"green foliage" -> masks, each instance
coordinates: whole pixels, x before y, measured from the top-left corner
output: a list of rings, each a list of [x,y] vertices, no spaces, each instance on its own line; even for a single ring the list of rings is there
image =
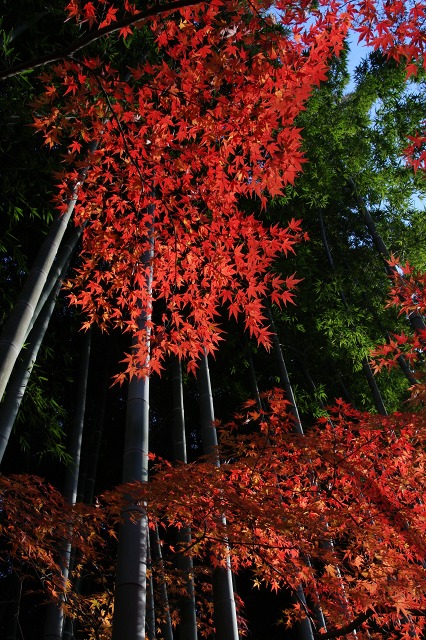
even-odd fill
[[[52,395],[53,390],[48,379],[39,372],[36,366],[32,374],[17,420],[16,427],[18,441],[22,450],[41,460],[45,457],[56,459],[69,463],[70,459],[66,451],[67,446],[64,429],[69,418],[65,410],[55,399]]]
[[[54,344],[60,339],[61,323],[52,321],[54,328],[45,339],[32,372],[17,418],[14,433],[22,451],[28,453],[40,461],[44,458],[59,460],[68,463],[69,457],[66,451],[68,434],[73,408],[73,384],[70,375],[73,371],[72,363],[66,350],[58,351]]]
[[[425,241],[426,221],[423,211],[419,210],[419,196],[425,195],[426,181],[405,165],[403,151],[425,114],[424,72],[420,72],[418,78],[407,89],[404,70],[375,51],[357,68],[355,89],[351,93],[344,92],[348,79],[345,56],[333,62],[328,81],[314,91],[306,110],[299,115],[298,122],[303,129],[303,143],[308,162],[293,186],[287,188],[285,196],[269,205],[268,216],[271,221],[285,220],[294,215],[302,219],[311,241],[298,247],[296,256],[277,265],[287,275],[294,272],[304,280],[298,286],[296,304],[275,315],[283,344],[303,352],[305,364],[316,385],[326,393],[326,403],[341,395],[344,386],[354,404],[374,411],[369,388],[362,372],[363,360],[369,357],[370,351],[387,333],[405,325],[405,320],[385,307],[389,285],[382,257],[377,253],[363,216],[360,199],[370,213],[388,249],[422,268],[426,265]],[[388,410],[400,409],[407,396],[408,383],[399,370],[389,376],[381,376],[377,379]],[[296,384],[301,413],[317,411],[305,400],[312,397],[290,352],[288,358],[291,378]]]

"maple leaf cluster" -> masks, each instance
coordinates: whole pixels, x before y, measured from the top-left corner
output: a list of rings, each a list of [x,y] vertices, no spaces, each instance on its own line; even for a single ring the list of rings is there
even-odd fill
[[[276,256],[291,251],[303,237],[299,221],[267,227],[253,214],[244,214],[240,199],[256,196],[264,206],[267,196],[279,195],[301,169],[300,133],[293,121],[307,99],[313,85],[324,79],[331,50],[328,40],[320,37],[324,32],[341,41],[346,31],[345,20],[325,21],[297,42],[271,19],[237,3],[214,2],[180,10],[180,19],[152,19],[149,25],[156,42],[158,63],[142,62],[130,71],[130,80],[123,81],[117,71],[100,60],[64,61],[42,77],[46,90],[37,103],[36,128],[44,132],[46,144],[68,144],[69,153],[66,159],[71,166],[60,185],[58,200],[63,209],[71,189],[78,185],[78,203],[75,209],[75,222],[84,226],[81,265],[72,281],[70,299],[88,315],[88,324],[96,320],[104,330],[113,325],[138,337],[138,347],[126,357],[128,375],[160,369],[162,357],[171,352],[195,362],[204,350],[212,351],[221,337],[218,316],[223,305],[234,318],[242,316],[247,329],[262,345],[270,341],[262,310],[265,296],[280,304],[292,301],[292,289],[297,280],[286,280],[270,272]],[[70,16],[99,25],[107,3],[78,5],[70,2]],[[83,184],[79,184],[79,170],[89,167]],[[97,149],[88,154],[87,142],[98,141]]]
[[[422,170],[423,172],[426,168],[426,136],[418,133],[416,136],[408,136],[410,143],[404,151],[405,156],[408,158],[409,164],[413,167],[415,171]],[[422,122],[423,126],[426,126],[426,122]]]
[[[320,637],[323,632],[315,620],[314,607],[320,605],[326,618],[329,632],[340,630],[357,619],[359,638],[380,638],[384,627],[389,638],[421,638],[424,628],[426,575],[424,565],[426,549],[426,431],[424,417],[418,414],[399,414],[383,417],[360,412],[340,401],[303,436],[295,434],[283,391],[276,389],[262,397],[267,409],[260,411],[252,401],[227,425],[221,428],[219,453],[222,463],[218,468],[217,457],[185,466],[159,462],[150,483],[145,485],[127,485],[103,497],[119,515],[121,501],[127,494],[147,503],[151,526],[186,528],[192,534],[185,553],[213,566],[223,566],[230,560],[234,572],[251,571],[255,585],[264,585],[273,590],[289,590],[296,595],[301,584],[308,603],[307,609],[301,602],[287,612],[289,626],[309,614]]]
[[[1,477],[2,515],[0,526],[2,541],[1,560],[26,578],[31,577],[57,602],[65,590],[67,615],[77,615],[86,629],[102,627],[102,637],[109,635],[112,595],[107,580],[114,576],[107,541],[120,522],[123,506],[130,500],[147,505],[150,528],[165,531],[161,567],[152,566],[168,583],[173,620],[179,621],[173,607],[185,591],[187,578],[175,568],[175,555],[186,554],[194,559],[202,615],[205,634],[212,625],[209,604],[212,570],[229,562],[234,572],[251,573],[254,585],[295,593],[302,584],[308,605],[301,602],[284,612],[289,626],[309,615],[319,636],[326,633],[315,620],[314,609],[320,604],[332,637],[340,637],[351,624],[361,638],[381,638],[385,628],[388,638],[423,638],[426,585],[424,562],[426,547],[426,426],[422,413],[377,416],[357,411],[340,400],[303,436],[294,433],[294,425],[282,390],[275,389],[262,397],[263,411],[249,401],[228,425],[221,426],[219,451],[191,465],[175,465],[158,460],[150,483],[124,485],[104,494],[95,507],[68,505],[60,494],[37,478],[24,476]],[[79,562],[74,571],[97,567],[100,592],[81,597],[61,581],[59,563],[64,541],[70,541],[78,552]],[[185,528],[190,537],[173,547],[171,531]],[[134,519],[140,518],[140,510],[135,508]]]
[[[71,544],[78,554],[80,563],[74,566],[74,576],[78,576],[83,563],[92,563],[100,557],[105,541],[101,530],[104,525],[104,516],[95,508],[81,504],[70,506],[61,493],[38,477],[25,475],[12,475],[8,477],[0,475],[1,509],[0,534],[2,542],[2,549],[0,557],[4,567],[9,567],[22,576],[30,579],[51,599],[59,602],[64,592],[68,593],[71,585],[63,581],[60,567],[61,553],[67,544]]]
[[[420,318],[426,314],[426,274],[414,268],[408,263],[401,265],[398,258],[392,257],[389,264],[393,270],[391,277],[391,286],[387,307],[397,307],[400,316],[404,314],[408,321],[412,316]],[[414,370],[420,363],[420,369],[423,362],[423,356],[426,343],[426,330],[419,328],[413,333],[391,334],[389,341],[372,351],[373,366],[376,372],[384,369],[390,369],[398,366],[398,357],[403,356]],[[417,371],[416,375],[421,374]]]
[[[292,250],[302,236],[299,222],[267,227],[254,215],[244,214],[241,200],[255,197],[264,206],[268,197],[280,195],[301,169],[300,131],[293,124],[314,86],[325,79],[330,56],[340,54],[350,24],[359,31],[361,38],[398,59],[417,60],[423,54],[423,11],[417,3],[361,2],[348,5],[338,2],[279,1],[270,16],[271,2],[244,3],[218,0],[193,5],[139,22],[137,5],[96,0],[84,3],[73,0],[67,5],[68,17],[94,30],[127,23],[120,36],[130,36],[129,18],[150,31],[156,47],[156,62],[148,62],[148,51],[141,51],[141,61],[124,80],[117,70],[99,58],[66,60],[41,76],[46,89],[36,103],[35,127],[43,133],[47,145],[66,144],[68,169],[60,183],[58,198],[59,208],[64,209],[71,191],[77,192],[75,224],[85,225],[80,267],[70,285],[70,301],[80,306],[88,317],[87,325],[97,321],[103,329],[114,326],[134,334],[138,344],[126,358],[127,369],[118,379],[161,369],[161,361],[168,352],[189,359],[190,369],[204,351],[213,352],[222,334],[217,320],[222,307],[228,307],[229,316],[243,317],[247,329],[263,345],[270,343],[262,308],[266,295],[279,305],[293,300],[284,280],[270,274],[275,257]],[[88,152],[87,143],[96,141],[96,151]],[[83,183],[79,171],[87,169]]]
[[[416,61],[421,60],[424,65],[423,57],[426,43],[426,34],[425,30],[426,12],[424,3],[413,0],[391,0],[387,2],[375,2],[370,0],[356,4],[354,8],[355,12],[355,26],[362,39],[376,50],[380,48],[387,54],[399,62],[402,61],[407,64],[407,75],[417,74]]]

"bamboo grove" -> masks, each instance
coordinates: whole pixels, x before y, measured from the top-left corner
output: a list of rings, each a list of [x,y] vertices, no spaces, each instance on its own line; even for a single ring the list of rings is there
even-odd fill
[[[313,640],[345,637],[411,639],[424,637],[426,605],[426,511],[424,382],[426,231],[422,200],[425,194],[425,4],[399,1],[180,0],[142,5],[138,2],[18,0],[4,4],[0,71],[2,135],[0,272],[2,276],[0,445],[1,473],[0,631],[6,640],[106,640],[287,639]],[[349,88],[349,41],[358,39],[367,49]]]

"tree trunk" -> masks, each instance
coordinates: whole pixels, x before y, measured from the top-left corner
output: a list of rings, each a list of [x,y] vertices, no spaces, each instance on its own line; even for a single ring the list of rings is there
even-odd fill
[[[398,365],[408,381],[411,385],[415,385],[419,382],[415,376],[415,374],[410,368],[406,360],[403,355],[399,355],[397,358]],[[387,333],[386,337],[386,341],[390,340],[389,339],[389,335]]]
[[[69,450],[72,461],[66,472],[65,483],[63,494],[67,502],[72,505],[76,503],[81,452],[81,445],[83,432],[86,401],[87,384],[90,354],[91,334],[89,330],[85,336],[81,361],[78,376],[77,399]],[[47,608],[43,640],[60,640],[62,635],[64,616],[61,604],[51,603]],[[63,585],[67,582],[69,573],[71,553],[71,542],[65,542],[61,554],[61,568]]]
[[[145,508],[130,503],[124,507],[119,532],[114,607],[113,632],[113,640],[145,640],[146,584],[147,544],[147,516]],[[123,462],[123,483],[132,482],[148,482],[149,405],[149,378],[139,378],[133,377],[129,384],[126,425],[126,432]],[[139,515],[138,520],[134,517],[137,512]]]
[[[86,504],[93,504],[94,493],[100,450],[102,439],[103,428],[107,403],[108,391],[109,371],[105,368],[104,373],[104,377],[99,405],[97,412],[96,422],[92,437],[88,454],[87,467],[87,472],[84,489],[83,499]]]
[[[149,576],[147,579],[146,592],[146,636],[147,640],[155,640],[156,636],[156,617],[155,612],[154,589],[154,583],[152,571],[152,561],[150,544],[148,544],[147,551],[147,564],[150,571]]]
[[[281,383],[284,389],[286,396],[290,403],[289,410],[293,420],[293,428],[295,433],[303,436],[304,432],[286,365],[283,353],[274,322],[271,311],[266,304],[266,310],[272,334],[271,336],[273,344],[274,351],[277,361]],[[314,640],[314,636],[312,624],[310,618],[306,617],[298,624],[298,633],[300,640]],[[299,585],[295,595],[295,600],[300,603],[306,609],[306,601],[302,585]],[[326,622],[321,608],[318,606],[314,608],[319,626],[326,628]],[[310,565],[310,557],[303,558],[309,567]]]
[[[213,574],[213,595],[215,634],[216,640],[238,640],[239,636],[233,586],[232,575],[229,559],[227,556],[227,566],[215,568]],[[207,455],[216,452],[218,443],[216,430],[214,426],[214,410],[207,356],[205,354],[200,360],[200,364],[197,373],[198,382],[203,453]],[[216,456],[216,465],[221,464]],[[225,514],[222,520],[226,526]]]
[[[244,334],[244,339],[246,350],[249,367],[249,381],[251,392],[256,401],[259,410],[263,410],[262,400],[260,394],[258,385],[256,372],[254,366],[252,355],[249,342],[247,338],[246,334]]]
[[[148,523],[146,510],[143,505],[135,505],[130,498],[128,503],[124,505],[119,529],[112,640],[145,640],[146,596],[146,579],[148,543]],[[149,421],[149,377],[140,378],[133,376],[129,384],[127,407],[125,441],[123,459],[123,483],[134,482],[148,483]],[[139,321],[139,330],[145,329],[149,325],[151,318],[151,310],[142,311]],[[154,238],[152,236],[150,249],[142,258],[142,265],[152,264]],[[152,265],[145,281],[148,293],[152,292]],[[148,328],[146,336],[147,346],[150,347],[150,333]],[[150,206],[150,213],[154,218],[154,209]],[[137,342],[137,336],[134,337],[134,347]]]
[[[157,594],[159,591],[160,597],[157,607],[157,614],[161,621],[160,626],[162,640],[173,640],[173,633],[170,612],[167,587],[165,576],[164,565],[157,525],[154,530],[150,529],[149,536],[150,540],[151,560],[152,575],[154,576],[154,587],[157,583]]]
[[[277,360],[278,368],[282,386],[283,386],[287,399],[290,403],[290,412],[292,416],[294,425],[294,431],[300,435],[304,435],[304,432],[297,406],[284,358],[282,350],[271,311],[267,305],[266,307],[266,311],[268,319],[269,320],[272,334],[271,337],[272,340],[274,353]]]
[[[94,430],[92,433],[85,457],[85,462],[82,461],[78,487],[77,502],[83,502],[89,505],[93,504],[95,483],[97,475],[97,470],[105,415],[109,376],[108,370],[103,370],[104,377],[95,426]],[[78,621],[70,618],[65,618],[63,634],[62,640],[73,640],[78,625]],[[82,576],[76,576],[73,583],[73,588],[74,592],[80,592],[82,581]],[[78,555],[76,558],[74,553],[71,558],[70,566],[73,567],[75,563],[79,562]],[[83,451],[86,448],[84,444]]]
[[[280,371],[280,377],[283,376],[286,381],[286,393],[290,392],[294,403],[294,398],[283,355],[280,347],[272,317],[269,309],[267,309],[268,316],[277,342],[274,342],[275,353],[277,353],[277,346],[281,356],[277,358]],[[250,351],[248,348],[248,355],[250,374],[250,385],[256,399],[257,404],[260,410],[262,410],[262,403],[258,387],[256,373]],[[299,625],[298,632],[302,640],[310,640],[313,638],[311,622],[307,617]],[[326,630],[326,623],[321,609],[319,606],[314,608],[318,623]],[[299,585],[297,590],[296,599],[306,607],[306,601],[302,585]],[[303,434],[303,431],[296,405],[294,404],[296,412],[292,413],[294,420],[299,419],[298,426],[295,426],[295,431]],[[306,562],[310,567],[310,561],[307,557]]]
[[[44,241],[33,266],[28,275],[20,296],[3,328],[0,338],[0,398],[2,398],[14,366],[25,340],[37,305],[63,237],[77,201],[78,191],[79,186],[88,173],[86,168],[80,174],[80,179],[76,186],[70,199],[65,213],[57,217]],[[93,152],[98,144],[94,142],[89,145],[89,151]]]
[[[50,295],[58,280],[62,281],[67,272],[70,260],[83,231],[83,227],[73,227],[66,235],[61,244],[59,252],[54,262],[50,271],[44,287],[36,306],[34,313],[29,325],[27,336],[31,330],[38,317],[38,316]]]
[[[182,552],[177,555],[177,568],[186,577],[186,597],[181,597],[178,604],[179,608],[180,620],[178,628],[178,634],[179,640],[197,640],[197,629],[196,608],[193,575],[193,559]],[[185,424],[181,360],[175,355],[172,362],[173,404],[173,447],[175,460],[187,464],[187,458]],[[191,544],[191,531],[187,526],[177,530],[177,550],[183,550]]]
[[[364,358],[362,362],[362,368],[370,389],[377,412],[381,415],[387,415],[387,411],[384,404],[382,397],[374,376],[372,372],[367,358]]]
[[[177,356],[173,356],[172,361],[172,381],[173,403],[173,444],[174,460],[187,464],[187,450],[186,443],[185,420],[184,410],[183,389],[182,372],[181,361]]]
[[[56,298],[62,283],[60,278],[53,290],[29,336],[29,341],[22,355],[22,360],[17,362],[6,389],[5,395],[3,401],[0,405],[0,464],[1,464],[12,430],[17,415],[29,381],[33,367],[50,321],[55,306]]]

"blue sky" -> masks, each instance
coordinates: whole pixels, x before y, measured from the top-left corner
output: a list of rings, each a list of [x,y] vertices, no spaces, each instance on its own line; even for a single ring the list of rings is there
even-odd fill
[[[353,90],[354,86],[353,80],[354,76],[354,72],[356,68],[360,63],[373,49],[372,47],[368,47],[363,44],[358,44],[358,34],[352,33],[349,39],[350,49],[350,54],[348,60],[348,69],[351,75],[351,80],[346,88],[346,92],[348,93]],[[418,209],[424,209],[426,206],[426,199],[415,196],[413,199],[413,205]]]
[[[373,50],[372,47],[368,47],[361,43],[360,45],[358,42],[358,34],[353,33],[349,39],[350,49],[350,53],[348,61],[348,69],[351,75],[351,83],[348,85],[347,90],[349,93],[353,88],[353,77],[355,69],[366,56]]]

